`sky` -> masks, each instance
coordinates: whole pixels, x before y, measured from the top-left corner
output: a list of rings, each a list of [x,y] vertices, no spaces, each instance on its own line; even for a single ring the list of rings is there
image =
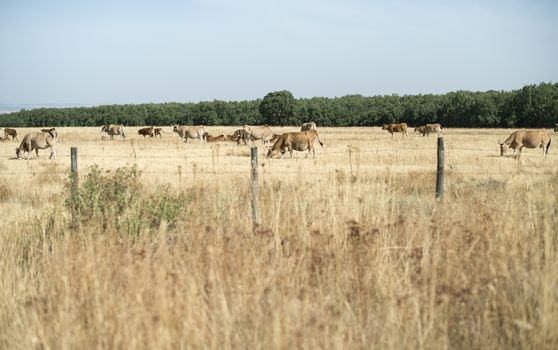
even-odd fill
[[[164,1],[0,0],[0,103],[23,104],[99,105],[106,104],[251,100],[264,97],[270,91],[290,90],[296,98],[320,96],[415,94],[443,93],[459,90],[511,90],[542,82],[558,82],[558,2],[542,0],[394,1],[336,0],[200,0]]]

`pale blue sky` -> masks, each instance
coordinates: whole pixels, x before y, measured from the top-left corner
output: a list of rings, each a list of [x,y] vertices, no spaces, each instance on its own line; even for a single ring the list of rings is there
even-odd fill
[[[479,0],[457,1],[264,0],[118,1],[50,1],[0,0],[0,103],[71,104],[95,105],[100,104],[214,100],[241,100],[261,98],[270,91],[289,89],[295,97],[362,95],[437,93],[459,90],[517,89],[526,84],[558,81],[558,5],[553,1],[485,1]]]

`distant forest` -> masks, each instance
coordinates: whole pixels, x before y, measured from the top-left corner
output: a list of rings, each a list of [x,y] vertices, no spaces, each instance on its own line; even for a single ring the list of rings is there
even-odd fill
[[[350,95],[333,98],[320,97],[293,99],[292,114],[287,118],[279,117],[271,118],[260,115],[262,99],[247,101],[212,101],[193,103],[162,103],[114,105],[105,105],[94,107],[56,108],[41,108],[0,115],[0,127],[97,126],[113,123],[128,125],[152,125],[156,126],[176,124],[231,125],[256,124],[285,125],[298,125],[308,121],[314,121],[319,126],[374,126],[395,122],[405,122],[412,126],[435,122],[439,122],[445,127],[466,127],[477,128],[502,127],[551,128],[558,119],[558,83],[543,83],[536,85],[528,85],[518,90],[477,92],[463,91],[450,92],[445,94],[391,95],[365,97],[360,95]]]

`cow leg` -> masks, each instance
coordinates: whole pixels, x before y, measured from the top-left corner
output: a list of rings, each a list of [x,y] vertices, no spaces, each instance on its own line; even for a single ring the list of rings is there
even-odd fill
[[[35,149],[36,153],[36,158],[38,158],[38,148]]]
[[[49,159],[54,159],[56,158],[56,154],[55,147],[51,147],[51,153]]]

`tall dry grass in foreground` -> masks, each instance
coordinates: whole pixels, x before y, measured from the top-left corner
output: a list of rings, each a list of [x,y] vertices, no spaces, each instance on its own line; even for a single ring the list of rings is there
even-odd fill
[[[325,159],[305,162],[330,173],[295,175],[302,160],[286,160],[266,165],[289,174],[260,176],[262,226],[254,235],[251,229],[248,175],[201,176],[179,188],[162,184],[130,167],[108,172],[94,169],[81,178],[79,190],[72,198],[63,188],[64,176],[29,185],[19,193],[13,189],[28,180],[5,177],[0,184],[4,209],[17,202],[24,210],[5,210],[9,224],[3,225],[0,237],[0,348],[22,349],[43,348],[220,348],[523,348],[552,349],[558,342],[558,262],[557,209],[558,177],[553,166],[535,175],[527,169],[510,176],[469,176],[448,172],[445,201],[438,203],[433,199],[434,175],[422,173],[392,174],[357,173]],[[494,160],[469,157],[462,166],[479,166],[488,171]],[[382,166],[403,166],[389,157],[371,155]],[[419,166],[432,156],[418,153],[406,165]],[[512,159],[506,159],[505,167],[516,169]],[[6,160],[3,168],[13,166]]]

